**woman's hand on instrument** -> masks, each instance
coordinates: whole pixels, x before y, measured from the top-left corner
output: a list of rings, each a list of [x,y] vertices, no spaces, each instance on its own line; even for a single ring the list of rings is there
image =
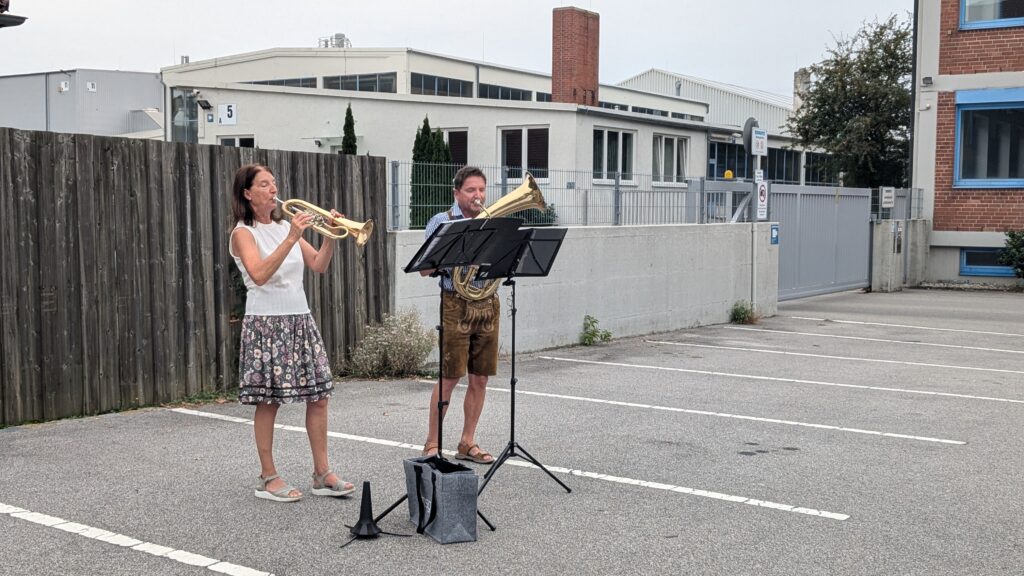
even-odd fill
[[[298,241],[302,236],[304,231],[312,225],[313,216],[307,212],[300,212],[291,218],[291,225],[288,236],[293,241]]]
[[[332,208],[330,211],[332,218],[334,218],[337,223],[337,219],[341,218],[345,218],[345,215]]]

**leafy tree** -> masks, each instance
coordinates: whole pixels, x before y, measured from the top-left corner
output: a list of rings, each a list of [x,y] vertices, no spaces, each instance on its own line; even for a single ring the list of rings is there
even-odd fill
[[[1018,231],[1006,231],[1005,248],[1001,251],[999,260],[1000,264],[1011,266],[1015,274],[1019,278],[1024,278],[1024,230]]]
[[[851,38],[839,38],[825,60],[811,67],[812,84],[802,98],[803,104],[788,121],[788,128],[802,146],[822,148],[830,155],[829,168],[842,174],[845,185],[862,187],[905,186],[908,182],[909,137],[912,114],[911,87],[912,77],[912,35],[910,23],[894,15],[884,22],[867,23]]]
[[[422,228],[433,215],[447,209],[453,201],[452,190],[452,182],[455,172],[450,149],[440,130],[432,131],[429,124],[429,120],[425,117],[423,124],[417,132],[413,147],[412,184],[410,205],[410,223],[412,228]]]
[[[342,148],[341,151],[344,154],[357,154],[357,149],[356,136],[354,130],[354,126],[355,122],[353,116],[351,108],[351,104],[347,106],[343,130]]]

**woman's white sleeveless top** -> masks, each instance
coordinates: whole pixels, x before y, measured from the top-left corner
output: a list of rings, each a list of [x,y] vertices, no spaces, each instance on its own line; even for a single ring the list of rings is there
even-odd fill
[[[241,260],[233,251],[229,243],[229,251],[241,273],[247,290],[245,315],[284,315],[305,314],[310,312],[303,286],[303,275],[305,267],[300,244],[296,242],[278,269],[264,285],[258,286],[249,275]],[[249,230],[256,242],[261,258],[266,258],[285,240],[291,225],[283,221],[264,224],[254,221],[254,226],[247,226],[240,222],[236,226],[233,235],[240,227]]]

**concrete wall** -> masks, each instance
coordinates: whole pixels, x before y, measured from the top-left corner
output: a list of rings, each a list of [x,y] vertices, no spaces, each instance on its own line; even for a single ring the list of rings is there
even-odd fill
[[[517,351],[528,351],[577,343],[585,314],[598,319],[600,328],[610,330],[614,337],[635,336],[702,325],[728,322],[730,308],[736,301],[751,299],[751,224],[739,224],[569,228],[550,276],[541,278],[522,278],[517,281]],[[417,309],[425,326],[434,326],[438,320],[438,279],[401,272],[424,240],[422,231],[389,232],[389,249],[397,269],[393,310]],[[773,315],[777,312],[778,246],[769,245],[770,223],[757,224],[758,244],[755,305],[763,315]],[[509,291],[505,286],[498,291],[502,301],[501,338],[502,353],[507,353],[510,342],[510,321],[507,315]]]
[[[871,290],[877,292],[890,292],[902,290],[904,286],[917,286],[926,280],[926,270],[929,257],[929,236],[931,224],[928,220],[917,219],[913,220],[881,220],[872,222],[872,249]]]
[[[875,292],[888,292],[901,291],[903,286],[904,263],[905,259],[903,253],[906,247],[904,242],[905,222],[901,220],[882,220],[872,222],[872,243],[871,290]]]
[[[904,240],[907,253],[906,264],[906,285],[910,287],[918,286],[926,280],[930,249],[931,221],[923,219],[905,220]]]

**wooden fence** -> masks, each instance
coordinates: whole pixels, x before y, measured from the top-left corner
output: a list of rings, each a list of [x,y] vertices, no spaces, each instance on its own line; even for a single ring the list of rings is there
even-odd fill
[[[305,291],[336,368],[359,338],[365,325],[380,321],[387,311],[391,267],[386,260],[385,160],[381,158],[261,150],[15,130],[0,128],[0,204],[6,217],[0,232],[0,426],[55,419],[168,402],[237,385],[237,326],[230,313],[238,304],[231,280],[233,261],[228,253],[231,181],[240,164],[256,161],[273,169],[283,198],[299,197],[324,207],[336,207],[354,220],[375,219],[377,231],[365,247],[357,249],[353,241],[341,241],[329,271],[323,275],[307,274]],[[317,245],[320,236],[307,233],[307,239]]]

